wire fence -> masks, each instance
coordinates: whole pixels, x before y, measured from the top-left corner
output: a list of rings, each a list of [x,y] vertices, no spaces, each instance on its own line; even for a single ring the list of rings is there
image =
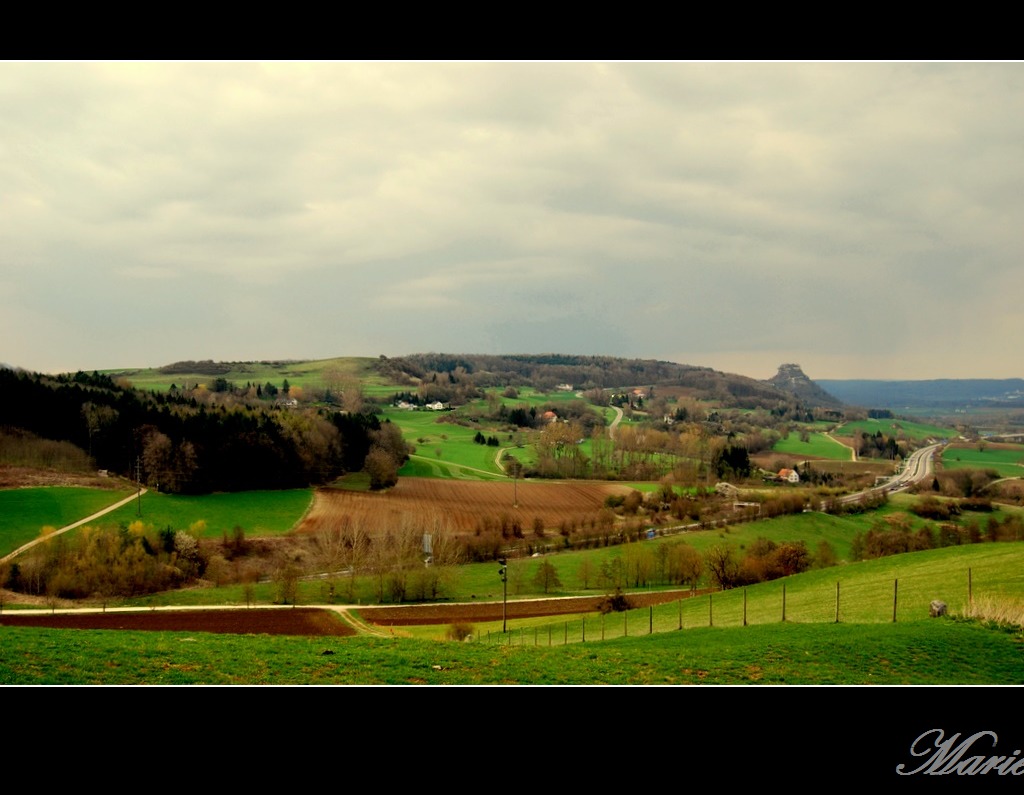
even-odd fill
[[[703,627],[737,627],[775,623],[871,623],[911,621],[949,614],[970,615],[980,601],[996,606],[1002,615],[1017,616],[1024,612],[1019,595],[1024,592],[1024,573],[993,578],[981,584],[970,567],[949,579],[946,587],[936,588],[934,576],[914,576],[826,581],[795,587],[784,582],[762,584],[750,589],[745,587],[688,597],[664,604],[601,614],[577,614],[568,619],[551,617],[509,620],[506,632],[487,630],[474,636],[476,641],[490,644],[548,646],[591,642]]]

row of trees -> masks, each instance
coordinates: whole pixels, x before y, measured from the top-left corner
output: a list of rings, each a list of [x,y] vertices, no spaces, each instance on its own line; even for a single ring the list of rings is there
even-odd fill
[[[1018,515],[1007,515],[1001,519],[993,515],[983,521],[979,519],[961,524],[941,523],[937,527],[930,525],[915,526],[910,515],[903,513],[896,513],[877,520],[867,532],[856,534],[851,543],[851,560],[867,560],[891,555],[958,545],[987,542],[1016,541],[1024,539],[1024,522]]]

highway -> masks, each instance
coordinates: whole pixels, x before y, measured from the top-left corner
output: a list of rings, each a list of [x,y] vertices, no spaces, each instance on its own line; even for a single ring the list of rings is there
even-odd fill
[[[885,492],[893,493],[905,490],[914,484],[932,476],[934,471],[933,464],[933,454],[943,447],[943,443],[936,443],[917,450],[910,454],[899,471],[887,481],[874,488],[840,497],[837,502],[844,504],[858,501],[866,495],[877,495]]]

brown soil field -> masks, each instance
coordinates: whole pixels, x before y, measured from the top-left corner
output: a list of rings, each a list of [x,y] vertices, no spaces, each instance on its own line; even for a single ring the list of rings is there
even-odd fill
[[[522,481],[518,483],[458,481],[406,477],[400,479],[396,486],[378,493],[323,489],[318,490],[312,507],[297,529],[301,532],[312,532],[345,520],[359,521],[368,527],[400,526],[404,518],[414,518],[421,524],[424,519],[445,521],[453,532],[463,534],[474,532],[484,520],[501,521],[502,517],[519,522],[526,533],[532,529],[535,518],[539,517],[547,529],[559,528],[562,522],[586,520],[598,516],[608,495],[629,493],[630,488],[622,484],[584,481],[570,482],[544,482]]]
[[[400,626],[495,621],[502,621],[502,602],[487,602],[476,604],[470,603],[367,607],[360,608],[358,612],[361,618],[369,623],[380,626]],[[526,618],[565,615],[597,611],[604,596],[508,601],[506,618]],[[666,591],[625,595],[632,609],[674,602],[698,594],[688,591]]]
[[[56,629],[84,629],[204,632],[228,634],[272,634],[343,637],[356,635],[357,631],[334,610],[302,607],[291,609],[200,609],[54,613],[23,613],[9,611],[0,613],[0,626],[29,626]],[[356,611],[363,621],[376,626],[405,626],[431,624],[469,623],[502,620],[502,604],[498,602],[385,606],[363,606]],[[596,611],[603,596],[548,599],[513,600],[507,603],[507,618],[517,618],[554,616]],[[635,608],[666,603],[697,595],[688,591],[666,591],[627,595],[630,605]]]
[[[28,626],[63,629],[94,629],[205,632],[228,634],[271,634],[325,636],[351,636],[358,633],[335,612],[316,608],[296,608],[292,609],[230,609],[88,612],[22,615],[15,612],[0,613],[0,626]]]

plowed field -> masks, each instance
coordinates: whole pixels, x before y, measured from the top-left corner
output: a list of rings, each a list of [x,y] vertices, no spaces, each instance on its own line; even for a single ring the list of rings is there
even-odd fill
[[[88,612],[19,615],[16,611],[0,614],[0,626],[30,626],[57,629],[89,629],[205,632],[228,634],[270,634],[324,636],[354,636],[357,632],[332,611],[312,608],[289,609],[227,609]]]
[[[29,626],[56,629],[88,629],[205,632],[235,634],[272,634],[322,636],[352,636],[358,633],[333,610],[314,608],[272,609],[197,609],[114,611],[102,612],[86,610],[62,613],[21,613],[17,611],[0,613],[0,626]],[[435,604],[361,607],[358,612],[363,621],[378,626],[402,626],[464,622],[500,621],[502,617],[502,602],[482,602],[475,604]],[[598,610],[602,596],[549,599],[514,600],[507,603],[507,618],[521,618],[566,615]],[[667,591],[627,595],[631,608],[639,608],[676,601],[696,595],[688,591]]]
[[[472,622],[501,621],[503,616],[501,602],[475,603],[365,607],[359,609],[359,615],[368,622],[377,625],[390,626],[426,625],[458,622]],[[506,618],[527,618],[566,615],[598,611],[604,596],[516,600],[506,603]],[[627,598],[632,609],[674,602],[697,595],[689,591],[665,591],[629,594]]]
[[[443,519],[454,533],[473,533],[484,519],[499,522],[504,517],[519,524],[529,531],[538,516],[546,529],[558,529],[563,522],[585,521],[598,516],[608,495],[629,493],[630,488],[621,484],[594,482],[473,482],[408,477],[400,479],[397,485],[384,492],[375,493],[322,489],[317,492],[312,508],[299,527],[299,531],[310,532],[346,519],[363,522],[366,527],[400,526],[404,518],[413,518],[417,521]]]

